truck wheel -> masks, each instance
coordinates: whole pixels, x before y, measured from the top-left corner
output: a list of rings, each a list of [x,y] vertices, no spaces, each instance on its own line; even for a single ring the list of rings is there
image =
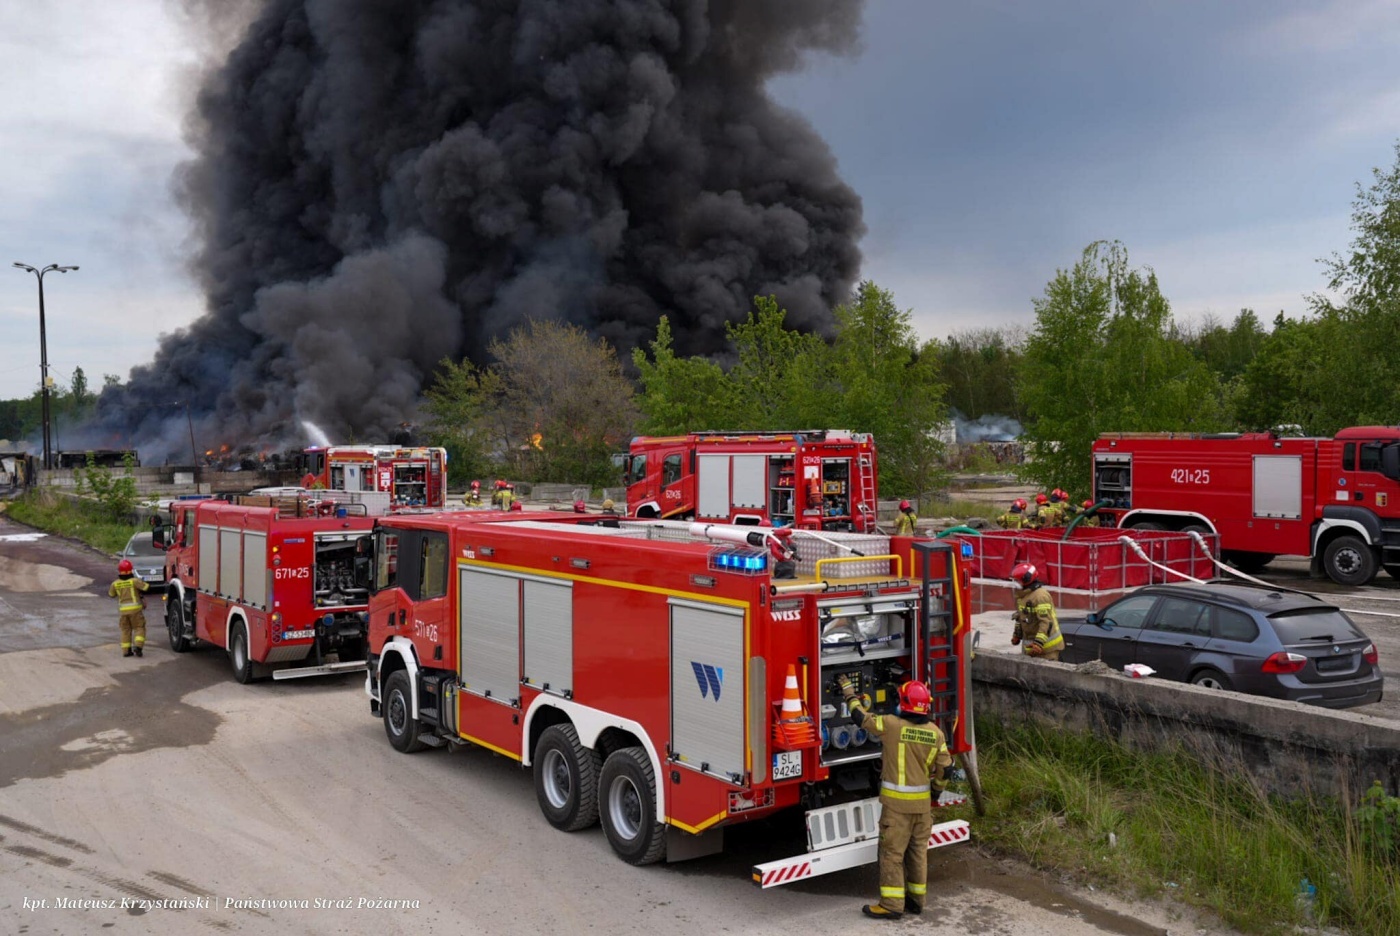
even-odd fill
[[[597,752],[582,746],[574,726],[567,724],[550,726],[542,733],[534,753],[534,781],[540,808],[545,817],[555,828],[568,832],[577,831],[591,826],[598,821],[598,778],[603,761]]]
[[[1166,528],[1160,523],[1148,521],[1134,523],[1129,529],[1143,531],[1161,531]]]
[[[656,818],[655,779],[650,760],[641,747],[627,747],[613,752],[603,764],[599,786],[601,799],[600,818],[605,833],[615,853],[626,862],[637,866],[655,863],[665,855],[665,827]]]
[[[1341,584],[1358,586],[1370,583],[1375,577],[1378,563],[1374,551],[1358,537],[1344,534],[1331,541],[1324,550],[1323,567],[1329,578]]]
[[[171,600],[167,598],[166,607],[166,624],[168,632],[170,647],[174,653],[184,653],[190,649],[191,641],[184,635],[183,604],[179,599]]]
[[[229,655],[233,670],[234,678],[241,684],[247,684],[253,681],[254,675],[254,665],[250,658],[246,626],[240,621],[232,626],[229,643]]]
[[[412,716],[412,697],[409,676],[405,670],[398,670],[391,674],[386,682],[381,706],[386,734],[392,747],[402,753],[414,753],[423,749],[425,745],[420,736],[420,725]]]

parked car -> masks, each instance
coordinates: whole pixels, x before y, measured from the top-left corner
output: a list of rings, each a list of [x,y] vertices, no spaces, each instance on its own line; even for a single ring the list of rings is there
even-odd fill
[[[1339,608],[1305,593],[1222,582],[1149,585],[1086,617],[1066,617],[1060,621],[1066,644],[1060,660],[1075,663],[1101,659],[1115,670],[1133,662],[1151,667],[1160,678],[1336,708],[1352,707],[1380,701],[1384,684],[1375,644]]]
[[[152,531],[143,531],[135,534],[130,538],[121,555],[132,562],[135,575],[153,586],[165,584],[165,553],[152,544]]]

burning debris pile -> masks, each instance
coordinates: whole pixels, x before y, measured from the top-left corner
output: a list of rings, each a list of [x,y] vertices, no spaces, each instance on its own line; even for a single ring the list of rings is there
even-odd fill
[[[422,385],[442,356],[466,354],[479,361],[488,342],[529,318],[565,319],[609,340],[622,351],[651,338],[659,315],[670,315],[678,354],[720,353],[725,322],[743,320],[755,294],[776,294],[796,328],[824,332],[858,272],[862,205],[839,177],[830,150],[804,119],[773,104],[764,84],[775,73],[795,69],[809,50],[848,51],[856,41],[862,4],[848,0],[577,0],[532,3],[411,0],[389,4],[267,0],[226,62],[208,74],[190,127],[196,158],[179,173],[178,190],[195,219],[200,245],[193,263],[209,301],[205,316],[164,340],[153,363],[134,370],[129,384],[103,393],[99,419],[159,457],[179,449],[185,418],[169,403],[188,400],[203,435],[280,446],[303,442],[299,421],[312,418],[338,437],[384,437],[413,410]]]

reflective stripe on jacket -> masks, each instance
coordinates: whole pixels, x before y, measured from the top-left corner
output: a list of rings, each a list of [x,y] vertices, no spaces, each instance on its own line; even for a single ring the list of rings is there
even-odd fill
[[[879,736],[883,746],[880,799],[884,808],[903,813],[918,812],[930,809],[932,788],[935,784],[934,778],[938,770],[953,763],[942,732],[933,722],[917,723],[892,715],[875,716],[861,711],[861,725],[868,731]]]
[[[1064,646],[1064,640],[1059,627],[1056,613],[1048,590],[1043,587],[1020,590],[1016,596],[1020,633],[1023,639],[1032,640],[1046,650],[1053,650]]]
[[[148,590],[147,582],[133,576],[116,579],[109,587],[109,597],[117,598],[119,602],[119,612],[124,613],[142,610],[143,604],[140,593]]]

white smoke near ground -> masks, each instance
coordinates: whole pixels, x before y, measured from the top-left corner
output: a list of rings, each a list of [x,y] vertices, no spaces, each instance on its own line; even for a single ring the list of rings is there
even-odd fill
[[[986,414],[970,421],[955,409],[951,413],[956,429],[956,442],[961,445],[982,442],[1007,442],[1017,440],[1024,431],[1022,425],[1012,417],[993,414]]]

